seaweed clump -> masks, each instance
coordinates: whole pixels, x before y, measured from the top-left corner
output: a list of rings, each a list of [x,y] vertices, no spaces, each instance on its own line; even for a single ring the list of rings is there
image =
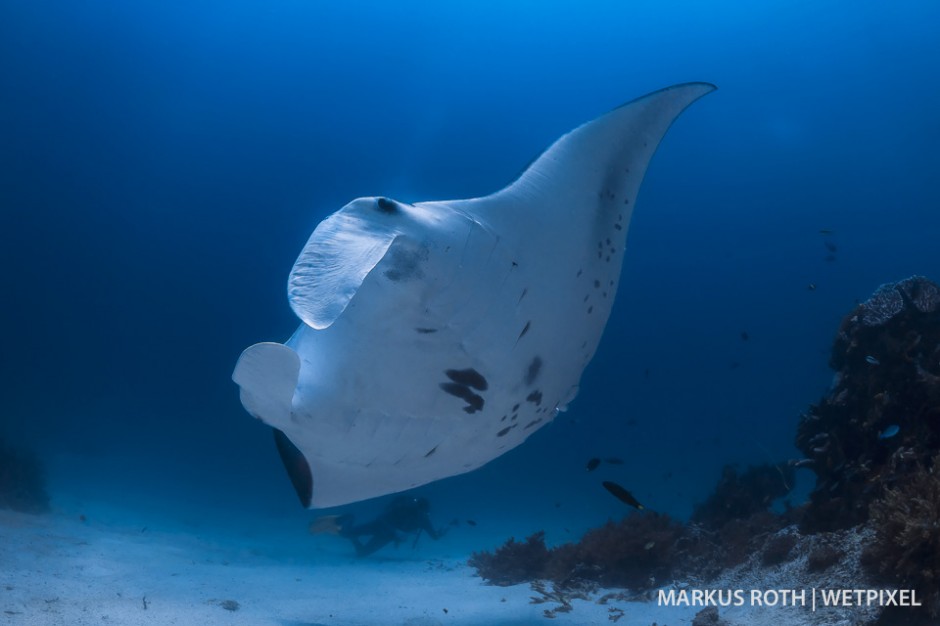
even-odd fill
[[[634,513],[617,522],[609,521],[604,526],[588,531],[580,542],[564,544],[550,549],[545,546],[543,531],[535,533],[522,543],[510,539],[493,553],[487,551],[475,552],[468,561],[488,583],[499,585],[511,585],[534,580],[548,580],[561,587],[575,587],[587,582],[613,587],[646,589],[670,575],[677,562],[678,552],[676,545],[683,531],[682,525],[665,514],[651,513]]]
[[[539,531],[530,536],[523,542],[517,542],[512,537],[492,554],[486,551],[474,552],[468,563],[477,570],[479,575],[489,583],[501,586],[509,586],[546,577],[544,573],[551,555],[544,541],[544,531]]]
[[[15,448],[0,439],[0,507],[28,513],[43,513],[49,510],[49,499],[45,486],[45,478],[42,466],[36,456],[30,452]]]
[[[553,550],[545,572],[550,580],[562,585],[578,580],[587,580],[608,587],[643,589],[654,587],[656,583],[670,576],[677,563],[678,552],[676,544],[683,532],[683,525],[666,515],[653,512],[630,514],[618,522],[609,521],[603,526],[588,531],[579,542],[564,544]]]

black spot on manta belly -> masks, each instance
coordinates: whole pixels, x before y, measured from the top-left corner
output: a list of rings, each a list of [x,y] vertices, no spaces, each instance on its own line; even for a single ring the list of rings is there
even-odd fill
[[[464,407],[464,411],[471,414],[482,409],[484,405],[484,399],[475,393],[467,386],[453,382],[439,384],[440,388],[449,394],[466,401],[468,406]]]
[[[474,388],[481,391],[485,391],[488,387],[486,379],[476,370],[472,368],[468,368],[463,370],[449,369],[445,371],[445,375],[451,380],[456,383]]]
[[[530,363],[525,374],[524,381],[527,386],[531,386],[536,380],[540,372],[542,365],[542,361],[539,356],[535,356]]]
[[[497,437],[503,437],[515,427],[515,425],[512,426],[503,428],[497,433]]]
[[[522,338],[529,330],[531,325],[531,320],[528,320],[519,335],[517,339],[517,340]]]
[[[429,334],[437,332],[438,329],[432,328],[424,328],[418,327],[420,328],[415,328],[415,331],[420,334]]]
[[[535,390],[527,396],[526,400],[537,405],[537,406],[541,404],[542,398],[542,394],[540,390]]]
[[[435,446],[424,455],[424,458],[427,458],[431,456],[436,450],[438,446]]]

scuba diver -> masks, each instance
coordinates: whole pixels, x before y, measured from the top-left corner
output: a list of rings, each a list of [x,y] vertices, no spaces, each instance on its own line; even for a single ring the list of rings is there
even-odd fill
[[[415,545],[423,530],[434,540],[441,538],[446,532],[446,527],[438,530],[433,527],[429,517],[430,504],[427,499],[404,496],[398,496],[388,504],[384,512],[375,520],[359,525],[354,525],[353,515],[326,516],[318,518],[311,523],[309,529],[312,534],[328,533],[343,536],[351,541],[359,557],[369,556],[392,541],[396,546],[405,539],[400,533],[415,534]],[[368,537],[368,541],[362,542],[361,537]]]

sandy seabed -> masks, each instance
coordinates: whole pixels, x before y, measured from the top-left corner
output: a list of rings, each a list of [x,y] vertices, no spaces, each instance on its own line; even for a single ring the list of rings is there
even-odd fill
[[[124,517],[119,509],[84,506],[81,511],[60,511],[38,516],[0,510],[0,625],[179,625],[338,626],[392,625],[396,626],[566,624],[578,625],[665,626],[690,625],[701,607],[669,607],[650,602],[613,600],[597,602],[607,591],[599,590],[590,600],[571,599],[572,610],[546,617],[544,611],[559,607],[558,602],[532,603],[532,597],[541,597],[529,584],[503,587],[486,585],[465,562],[471,548],[455,540],[386,549],[370,560],[351,557],[348,544],[334,537],[311,537],[300,531],[290,538],[276,532],[217,533],[211,528],[174,528],[166,524],[145,527],[132,513]],[[722,609],[722,623],[778,626],[846,623],[838,619],[793,607],[760,609],[743,607]],[[290,547],[302,543],[300,551]]]

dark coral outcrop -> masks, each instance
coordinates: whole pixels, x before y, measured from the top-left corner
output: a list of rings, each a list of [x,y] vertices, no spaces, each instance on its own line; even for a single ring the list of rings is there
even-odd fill
[[[885,487],[893,486],[915,467],[926,464],[940,448],[940,287],[924,278],[916,276],[878,289],[870,299],[856,307],[842,322],[832,350],[830,365],[836,372],[831,392],[801,418],[795,443],[807,458],[797,463],[812,470],[818,478],[802,527],[807,533],[852,527],[867,520],[869,507]]]

